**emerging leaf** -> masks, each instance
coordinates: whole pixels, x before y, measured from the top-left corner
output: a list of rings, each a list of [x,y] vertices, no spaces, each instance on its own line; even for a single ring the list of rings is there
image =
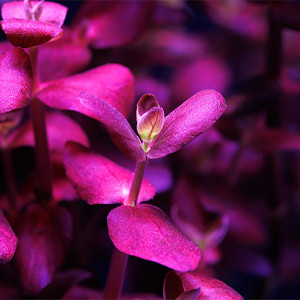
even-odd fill
[[[16,252],[16,260],[17,266],[20,271],[21,283],[25,294],[35,295],[48,285],[52,280],[55,272],[63,262],[65,256],[71,241],[72,225],[71,217],[66,209],[58,206],[50,206],[46,208],[36,205],[32,205],[27,210],[19,225],[18,235],[19,237],[19,246]]]
[[[47,1],[43,3],[42,11],[39,20],[41,22],[50,23],[58,27],[62,26],[66,17],[67,12],[68,8],[58,3]],[[27,19],[26,13],[24,7],[24,1],[13,1],[11,2],[7,2],[3,4],[1,11],[2,17],[4,20],[11,19]],[[32,7],[36,7],[41,1],[30,1]]]
[[[69,142],[66,146],[64,161],[67,175],[78,195],[89,204],[102,204],[123,203],[127,198],[133,178],[133,173],[126,169],[114,163],[103,156],[92,153],[88,148],[84,147],[77,143]],[[143,180],[137,202],[138,203],[149,200],[155,195],[155,190],[151,183],[146,180]]]
[[[114,209],[110,212],[107,218],[109,234],[112,241],[117,249],[128,254],[159,263],[175,270],[183,272],[195,269],[199,262],[201,255],[200,249],[179,230],[162,210],[154,206],[146,204],[142,204],[135,207],[127,206],[121,206]]]
[[[158,104],[155,97],[150,94],[146,94],[140,99],[137,105],[137,130],[142,140],[147,143],[152,142],[161,130],[163,126],[164,118],[164,112],[162,108]]]
[[[17,243],[17,238],[8,222],[4,216],[2,211],[0,208],[0,261],[1,263],[10,261],[14,254],[16,249]]]
[[[5,113],[14,110],[22,108],[28,105],[31,100],[32,94],[33,79],[32,70],[30,59],[29,55],[25,51],[21,49],[16,48],[12,48],[2,53],[0,57],[0,87],[1,91],[0,102],[0,113]]]
[[[226,108],[225,100],[218,92],[211,90],[205,90],[196,94],[190,98],[172,112],[165,118],[163,127],[162,129],[154,141],[149,144],[149,150],[147,153],[147,157],[152,159],[165,156],[178,150],[201,134],[204,131],[214,124],[215,121],[222,115]]]

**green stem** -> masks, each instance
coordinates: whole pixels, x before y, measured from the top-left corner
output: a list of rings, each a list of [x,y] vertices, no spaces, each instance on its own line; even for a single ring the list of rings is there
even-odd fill
[[[124,280],[124,277],[128,259],[128,255],[122,252],[115,248],[113,253],[109,272],[104,293],[104,299],[119,299],[121,293]],[[138,196],[144,175],[145,166],[147,161],[137,163],[133,179],[128,196],[123,205],[135,206],[137,202]]]
[[[37,195],[40,201],[47,202],[51,199],[52,195],[52,171],[51,167],[50,154],[48,144],[46,128],[45,115],[45,107],[43,103],[37,98],[34,95],[30,105],[30,111],[34,134],[35,140],[35,147],[36,161],[38,182]],[[30,48],[30,53],[32,62],[33,72],[33,96],[39,88],[39,80],[37,66],[37,61],[38,51],[37,47],[32,47],[34,48]]]

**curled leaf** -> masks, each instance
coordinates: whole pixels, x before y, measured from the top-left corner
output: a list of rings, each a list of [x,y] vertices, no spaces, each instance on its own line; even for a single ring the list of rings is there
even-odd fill
[[[102,204],[123,203],[127,198],[133,178],[133,173],[102,156],[91,152],[88,148],[84,147],[77,143],[69,142],[66,146],[64,161],[67,175],[78,195],[89,204]],[[149,181],[143,180],[137,202],[138,203],[149,200],[155,195],[155,190]]]
[[[108,227],[110,237],[116,248],[122,252],[148,260],[156,262],[178,271],[184,272],[188,270],[192,270],[196,268],[199,262],[201,255],[200,249],[180,231],[162,210],[154,206],[146,204],[141,204],[134,207],[123,205],[112,210],[107,217]]]
[[[137,130],[142,140],[147,143],[152,142],[161,130],[163,126],[164,118],[164,111],[159,105],[155,97],[151,94],[147,94],[142,96],[137,105]]]

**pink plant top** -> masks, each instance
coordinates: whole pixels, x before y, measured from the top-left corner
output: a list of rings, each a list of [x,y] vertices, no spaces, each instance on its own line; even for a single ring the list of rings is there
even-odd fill
[[[11,44],[17,47],[28,48],[43,44],[53,39],[61,36],[63,32],[61,28],[64,22],[67,12],[67,7],[53,2],[35,1],[25,0],[23,1],[14,1],[3,4],[1,11],[3,20],[0,22],[2,28]]]
[[[151,159],[160,158],[177,151],[190,142],[211,126],[222,115],[226,108],[225,101],[221,94],[213,90],[204,90],[194,95],[165,117],[162,109],[153,95],[149,94],[144,95],[139,101],[137,107],[137,129],[142,141],[135,133],[128,122],[120,112],[109,104],[94,96],[86,93],[81,93],[79,97],[82,104],[99,117],[98,120],[104,124],[110,134],[113,141],[122,152],[132,159],[138,162],[144,161],[147,157]]]

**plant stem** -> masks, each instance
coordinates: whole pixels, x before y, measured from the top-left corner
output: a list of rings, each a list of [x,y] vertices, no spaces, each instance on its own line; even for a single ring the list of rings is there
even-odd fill
[[[12,210],[14,210],[16,205],[16,187],[14,177],[13,167],[11,155],[11,152],[7,145],[5,136],[3,136],[1,145],[1,151],[4,170],[6,187],[7,187],[6,192],[9,203]]]
[[[35,150],[38,182],[37,195],[40,201],[47,202],[51,199],[52,195],[52,173],[50,157],[47,136],[45,118],[45,108],[43,103],[37,98],[34,95],[30,105],[30,111],[34,134],[35,140]],[[36,46],[30,49],[33,71],[33,96],[39,88],[39,80],[37,66],[37,62],[38,50]]]
[[[115,248],[114,249],[113,254],[112,256],[110,268],[104,292],[104,296],[103,298],[104,300],[119,299],[121,293],[124,280],[124,277],[126,269],[128,259],[128,255],[122,252]]]
[[[122,289],[124,278],[126,268],[128,259],[128,255],[124,253],[119,251],[119,250],[115,248],[113,253],[109,272],[104,293],[104,299],[119,299]],[[147,160],[137,163],[133,179],[128,196],[123,205],[135,206],[137,202],[138,196],[144,175],[144,172]]]
[[[127,198],[125,202],[124,201],[124,205],[135,206],[136,204],[139,192],[142,182],[144,174],[144,172],[147,160],[137,163],[136,167],[132,184]]]

